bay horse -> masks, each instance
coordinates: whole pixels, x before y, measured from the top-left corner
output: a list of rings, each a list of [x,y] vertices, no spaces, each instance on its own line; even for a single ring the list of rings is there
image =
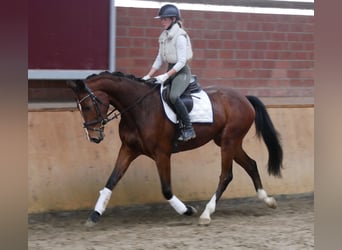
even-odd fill
[[[100,143],[104,138],[104,127],[107,122],[120,116],[119,131],[121,145],[114,168],[105,186],[100,193],[94,209],[85,224],[89,226],[96,224],[105,210],[113,190],[125,173],[131,162],[140,155],[145,155],[155,161],[159,175],[162,194],[177,213],[184,215],[192,215],[197,212],[195,208],[185,204],[173,194],[171,187],[171,172],[170,158],[173,153],[195,149],[213,140],[221,149],[221,172],[217,188],[201,215],[199,219],[199,224],[204,225],[210,224],[211,216],[214,212],[218,201],[233,178],[232,167],[234,161],[240,165],[252,179],[258,199],[262,200],[268,207],[276,208],[277,204],[275,198],[268,196],[262,185],[256,162],[244,151],[242,144],[245,136],[255,121],[256,134],[258,138],[262,138],[268,150],[268,174],[281,178],[283,154],[279,133],[275,128],[265,107],[259,98],[252,96],[244,96],[231,88],[207,87],[203,89],[208,95],[212,103],[213,115],[213,122],[204,124],[197,123],[193,124],[197,137],[187,142],[178,141],[175,151],[176,125],[166,118],[161,101],[159,85],[153,84],[135,76],[118,72],[105,72],[88,76],[85,80],[77,80],[67,81],[67,86],[73,90],[78,107],[84,120],[84,126],[89,142]],[[110,111],[110,105],[115,108]]]

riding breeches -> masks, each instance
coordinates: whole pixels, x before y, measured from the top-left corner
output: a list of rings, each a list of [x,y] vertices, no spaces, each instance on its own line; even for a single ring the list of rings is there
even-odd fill
[[[181,70],[177,72],[175,76],[171,78],[171,87],[169,95],[169,98],[172,104],[175,104],[176,100],[180,97],[188,86],[190,82],[191,76],[191,72],[190,67],[186,64]],[[173,65],[169,63],[168,70],[172,68]]]

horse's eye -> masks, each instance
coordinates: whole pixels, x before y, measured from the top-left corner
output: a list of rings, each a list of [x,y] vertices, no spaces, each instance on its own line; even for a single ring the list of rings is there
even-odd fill
[[[83,108],[83,111],[90,111],[91,109],[89,105],[85,105]]]

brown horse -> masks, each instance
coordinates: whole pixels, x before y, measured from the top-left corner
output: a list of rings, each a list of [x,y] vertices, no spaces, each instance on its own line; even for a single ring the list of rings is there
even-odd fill
[[[84,127],[90,142],[100,143],[104,137],[104,125],[109,121],[120,116],[119,133],[122,144],[113,171],[99,197],[93,211],[89,217],[86,225],[92,225],[96,223],[105,210],[113,190],[128,168],[131,162],[140,155],[146,155],[155,161],[160,178],[162,194],[172,207],[180,214],[191,215],[196,213],[195,208],[185,204],[176,197],[171,190],[170,159],[172,153],[189,150],[202,146],[212,140],[221,148],[221,173],[217,189],[201,215],[198,224],[210,224],[210,216],[215,210],[217,203],[233,177],[232,170],[233,160],[243,167],[252,180],[259,199],[263,201],[271,208],[276,208],[276,202],[273,197],[269,197],[263,188],[256,163],[242,148],[243,139],[255,121],[256,135],[263,139],[266,145],[269,157],[268,164],[268,174],[280,177],[281,173],[283,153],[278,134],[272,123],[264,104],[255,96],[244,96],[229,88],[220,88],[212,87],[204,88],[212,103],[214,123],[193,123],[197,137],[187,142],[177,141],[177,132],[176,125],[168,120],[164,113],[160,97],[159,85],[152,84],[130,75],[125,75],[119,72],[112,73],[103,72],[97,75],[91,75],[85,80],[68,81],[67,84],[75,93],[78,106],[84,120]],[[110,105],[115,108],[108,114]]]

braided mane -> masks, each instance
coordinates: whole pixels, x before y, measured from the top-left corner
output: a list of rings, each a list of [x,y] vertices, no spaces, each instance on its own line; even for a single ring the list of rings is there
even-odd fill
[[[92,74],[86,77],[86,80],[96,77],[107,76],[113,76],[126,78],[132,80],[138,81],[140,82],[144,82],[146,81],[142,80],[143,79],[132,74],[125,74],[119,71],[114,72],[104,71],[97,74]]]

